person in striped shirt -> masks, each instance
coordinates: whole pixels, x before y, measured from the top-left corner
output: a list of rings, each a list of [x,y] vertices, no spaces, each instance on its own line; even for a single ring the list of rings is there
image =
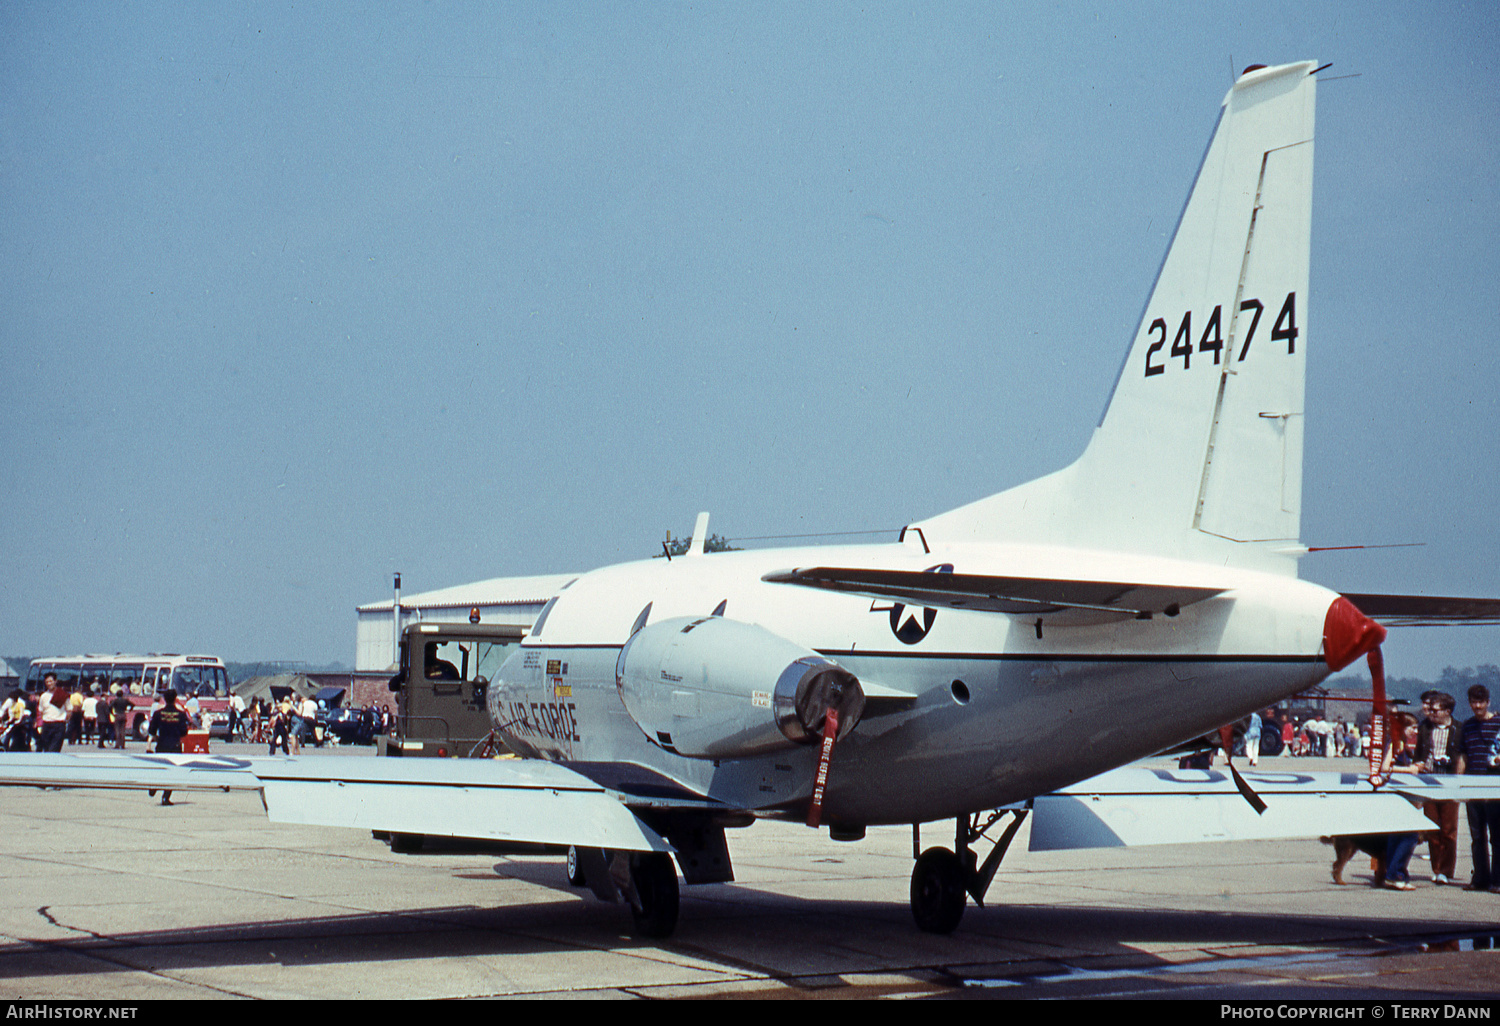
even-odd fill
[[[1473,876],[1465,891],[1500,891],[1500,801],[1482,801],[1472,800],[1467,803],[1467,816],[1470,828]],[[1468,688],[1468,699],[1473,716],[1464,722],[1460,733],[1463,773],[1470,775],[1487,775],[1496,773],[1491,754],[1500,735],[1500,719],[1489,708],[1490,695],[1485,685],[1477,684]]]

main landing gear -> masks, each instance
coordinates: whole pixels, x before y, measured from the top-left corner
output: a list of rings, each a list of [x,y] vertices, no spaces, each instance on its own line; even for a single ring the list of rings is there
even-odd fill
[[[983,907],[984,896],[1009,845],[1029,812],[1029,807],[993,811],[981,826],[979,813],[956,819],[955,850],[938,847],[920,851],[920,824],[913,824],[913,853],[915,864],[911,879],[911,907],[916,924],[925,932],[945,935],[956,929],[963,915],[967,898],[972,897],[976,905]],[[970,846],[1008,813],[1014,817],[997,840],[982,866],[977,865],[977,856]]]
[[[677,873],[670,854],[660,852],[635,853],[630,861],[630,901],[636,933],[640,936],[650,938],[665,938],[675,930],[679,913],[679,890]]]
[[[670,854],[663,852],[607,851],[569,846],[567,867],[569,884],[579,887],[587,887],[603,900],[630,904],[636,935],[655,939],[670,936],[676,927],[679,914],[679,887],[676,867]]]

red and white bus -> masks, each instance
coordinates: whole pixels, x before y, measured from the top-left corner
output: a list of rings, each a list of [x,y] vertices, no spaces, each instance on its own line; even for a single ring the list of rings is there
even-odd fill
[[[138,739],[145,739],[152,705],[157,694],[170,688],[175,690],[181,705],[196,696],[203,727],[218,735],[227,733],[230,690],[227,671],[218,656],[152,653],[145,655],[85,655],[34,659],[29,666],[24,684],[26,692],[40,692],[46,674],[53,673],[61,685],[84,694],[108,695],[117,684],[133,706],[128,720],[132,735]]]

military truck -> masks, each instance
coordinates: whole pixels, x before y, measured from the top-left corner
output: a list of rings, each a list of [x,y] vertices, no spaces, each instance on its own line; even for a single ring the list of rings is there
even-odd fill
[[[486,706],[487,686],[513,647],[521,641],[526,629],[515,625],[468,623],[417,622],[406,626],[401,636],[399,672],[390,681],[389,689],[397,694],[396,737],[379,739],[378,754],[392,756],[464,757],[490,754],[491,725]]]

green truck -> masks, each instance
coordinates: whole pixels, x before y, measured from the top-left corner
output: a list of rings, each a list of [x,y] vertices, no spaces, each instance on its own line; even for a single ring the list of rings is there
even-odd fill
[[[381,737],[377,754],[389,756],[465,757],[494,754],[486,698],[487,686],[513,647],[519,644],[527,630],[522,626],[472,623],[415,622],[406,626],[401,636],[399,672],[390,680],[390,689],[397,694],[396,737]]]

